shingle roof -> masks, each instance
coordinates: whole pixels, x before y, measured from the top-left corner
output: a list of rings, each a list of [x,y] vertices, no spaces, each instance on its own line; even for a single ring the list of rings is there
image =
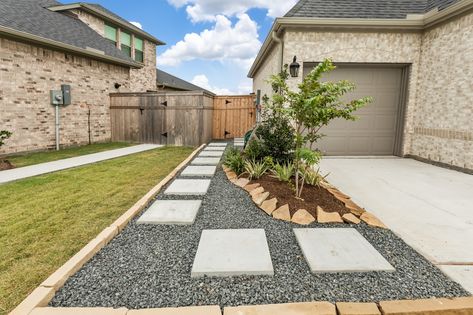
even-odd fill
[[[114,44],[97,33],[80,20],[64,13],[54,12],[46,8],[51,6],[60,5],[62,4],[53,0],[0,0],[0,25],[12,29],[77,47],[83,49],[92,48],[104,52],[105,55],[117,58],[130,63],[135,63],[132,59],[116,48]]]
[[[204,91],[214,94],[200,87],[189,82],[179,78],[164,71],[157,69],[157,84],[185,91]]]
[[[436,7],[441,10],[460,0],[300,0],[284,17],[303,17],[326,18],[361,18],[374,19],[378,18],[383,19],[402,19],[406,18],[407,14],[423,14]]]

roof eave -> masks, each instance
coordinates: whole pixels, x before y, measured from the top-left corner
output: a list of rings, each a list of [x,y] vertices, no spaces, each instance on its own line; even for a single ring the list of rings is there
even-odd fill
[[[97,9],[93,7],[86,3],[73,3],[71,4],[48,7],[49,10],[57,12],[70,10],[77,9],[81,9],[87,12],[100,17],[109,22],[112,22],[127,30],[132,32],[137,33],[149,41],[159,46],[162,45],[166,45],[166,43],[160,40],[148,33],[135,26],[130,23],[125,23],[113,16]]]
[[[248,77],[253,78],[273,43],[272,34],[274,31],[278,32],[285,28],[291,27],[319,29],[344,29],[387,30],[410,31],[422,31],[426,29],[453,17],[473,9],[473,1],[469,0],[461,0],[455,4],[441,11],[430,12],[424,15],[417,16],[417,18],[395,19],[346,19],[330,18],[304,18],[284,17],[276,19],[249,71]]]
[[[90,50],[81,48],[68,44],[49,39],[28,33],[5,27],[0,25],[0,34],[3,34],[12,38],[21,40],[42,45],[56,49],[69,52],[75,53],[86,56],[91,58],[109,63],[125,66],[132,68],[141,68],[144,66],[139,63],[125,60],[100,53],[99,50]]]

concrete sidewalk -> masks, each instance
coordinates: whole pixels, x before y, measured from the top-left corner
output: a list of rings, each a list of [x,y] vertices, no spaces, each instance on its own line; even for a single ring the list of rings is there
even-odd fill
[[[4,171],[0,171],[0,184],[35,176],[67,169],[93,163],[137,153],[162,147],[162,145],[143,144],[134,146],[112,150],[91,154],[60,160],[44,163],[18,168]]]
[[[414,248],[456,280],[461,279],[460,283],[468,290],[473,291],[473,269],[466,266],[473,264],[473,176],[408,159],[396,158],[387,159],[365,158],[324,158],[321,164],[322,174],[330,173],[327,180],[352,197],[354,201],[380,218],[385,224]]]

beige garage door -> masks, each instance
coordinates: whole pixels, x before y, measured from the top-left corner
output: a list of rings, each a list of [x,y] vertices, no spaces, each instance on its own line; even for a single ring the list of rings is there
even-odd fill
[[[345,97],[346,101],[367,96],[373,97],[374,101],[354,114],[359,118],[355,121],[347,121],[340,119],[335,120],[320,131],[327,136],[319,141],[316,146],[326,155],[393,155],[395,152],[396,138],[400,108],[402,69],[392,67],[364,66],[338,66],[336,70],[326,75],[323,79],[329,81],[347,80],[356,84],[356,90]],[[313,65],[304,65],[304,75],[312,69]]]

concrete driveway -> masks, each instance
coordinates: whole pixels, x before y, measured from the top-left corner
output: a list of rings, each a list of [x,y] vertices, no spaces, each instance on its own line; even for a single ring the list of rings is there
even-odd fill
[[[407,243],[473,293],[473,176],[420,162],[410,159],[394,158],[334,158],[326,157],[321,164],[322,173],[329,173],[328,181],[352,197],[354,201],[380,218],[384,223]]]

